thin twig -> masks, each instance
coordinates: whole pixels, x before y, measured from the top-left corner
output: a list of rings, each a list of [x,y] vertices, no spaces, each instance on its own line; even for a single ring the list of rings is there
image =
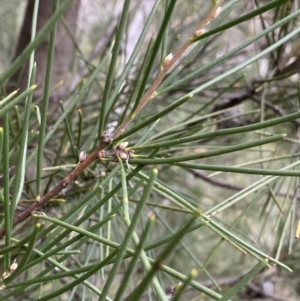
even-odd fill
[[[207,174],[199,170],[189,169],[185,169],[189,172],[192,173],[195,177],[200,178],[209,183],[220,187],[239,191],[245,188],[244,186],[239,185],[216,179],[210,178],[207,177]]]
[[[190,39],[198,36],[198,32],[204,29],[207,24],[216,17],[216,12],[221,5],[223,1],[219,1],[217,6],[216,6],[206,14],[206,15],[200,23],[192,35],[179,49],[174,55],[170,61],[163,66],[163,68],[158,75],[149,89],[142,98],[134,113],[122,122],[122,123],[115,131],[110,138],[114,139],[124,132],[125,129],[131,121],[146,105],[152,98],[156,91],[158,87],[168,72],[174,65],[179,59],[186,50],[191,44]]]
[[[210,178],[208,176],[205,172],[188,168],[185,169],[192,174],[197,178],[200,178],[205,181],[211,184],[216,186],[233,190],[240,191],[246,188],[247,187],[243,186],[227,182],[222,180]],[[295,195],[292,193],[288,193],[288,191],[278,191],[277,190],[276,195],[290,198],[291,199],[295,198]],[[300,199],[300,195],[298,193],[296,197],[298,201]],[[265,190],[266,194],[267,193],[271,192],[269,190]]]
[[[98,158],[98,153],[103,150],[105,146],[100,146],[91,153],[86,159],[86,160],[81,163],[68,175],[54,188],[48,193],[42,197],[30,207],[21,213],[14,219],[13,223],[13,227],[21,223],[31,216],[33,211],[39,211],[49,200],[53,198],[69,185],[70,182],[72,181],[95,160]],[[5,231],[3,227],[0,231],[0,238],[3,238]]]

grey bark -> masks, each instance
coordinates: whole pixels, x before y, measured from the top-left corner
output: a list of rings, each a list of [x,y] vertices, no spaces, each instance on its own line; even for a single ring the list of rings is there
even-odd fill
[[[64,84],[51,93],[51,97],[50,102],[54,102],[64,98],[68,91],[67,84],[70,66],[72,61],[74,50],[74,46],[69,34],[62,21],[59,21],[57,29],[56,42],[51,83],[51,87],[57,85],[60,81],[64,81]],[[35,56],[35,60],[37,64],[37,73],[36,82],[39,86],[34,95],[35,99],[42,96],[47,63],[48,43],[48,36],[45,41],[36,49]],[[28,0],[28,3],[22,27],[20,33],[17,47],[15,57],[18,57],[30,41],[31,37],[31,28],[34,4],[35,0]],[[39,31],[51,16],[53,11],[53,0],[41,0],[39,7],[37,25],[37,31]],[[77,20],[80,4],[80,0],[75,0],[63,16],[72,34],[76,35]],[[22,90],[26,87],[28,79],[28,62],[27,64],[13,76],[10,81],[10,91],[20,88]]]

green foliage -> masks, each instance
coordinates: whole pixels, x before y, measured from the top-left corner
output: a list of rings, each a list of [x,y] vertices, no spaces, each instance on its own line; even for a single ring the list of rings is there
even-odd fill
[[[78,37],[72,76],[81,78],[60,103],[50,101],[55,88],[50,85],[56,34],[56,24],[73,0],[64,0],[60,6],[57,0],[53,16],[22,53],[0,76],[1,95],[0,116],[3,120],[0,130],[1,218],[1,281],[0,300],[223,300],[240,300],[257,296],[298,299],[295,276],[299,270],[299,248],[295,239],[295,229],[299,228],[298,213],[299,184],[298,135],[300,113],[299,109],[298,70],[289,60],[297,60],[299,28],[297,18],[300,13],[295,1],[255,1],[255,8],[247,1],[205,1],[205,11],[200,11],[201,1],[192,1],[193,10],[177,0],[157,1],[146,12],[137,41],[129,54],[123,50],[133,44],[126,38],[135,15],[146,9],[142,3],[125,0],[114,32],[105,47],[95,55],[86,52]],[[34,99],[36,67],[34,63],[35,49],[50,35],[47,68],[42,99]],[[30,73],[27,90],[6,94],[8,80],[28,59]],[[282,287],[274,282],[281,277]]]

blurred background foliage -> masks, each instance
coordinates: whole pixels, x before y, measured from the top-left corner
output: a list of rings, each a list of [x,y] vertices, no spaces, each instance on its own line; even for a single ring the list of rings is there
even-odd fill
[[[120,170],[120,163],[109,160],[97,160],[84,171],[42,209],[44,215],[67,223],[54,227],[55,221],[49,221],[39,213],[43,228],[39,234],[22,271],[11,282],[2,276],[3,288],[0,292],[0,300],[37,300],[41,295],[46,300],[98,300],[110,274],[114,280],[103,297],[111,301],[126,277],[130,279],[121,299],[136,300],[132,293],[149,270],[138,261],[130,274],[130,259],[123,258],[117,271],[106,263],[91,275],[85,283],[71,284],[84,271],[74,272],[78,269],[98,265],[115,249],[114,243],[123,244],[129,229],[124,211],[125,188],[119,189],[108,200],[104,197],[128,174],[134,177],[127,183],[130,217],[134,215],[148,184],[152,188],[134,229],[141,239],[154,213],[156,221],[145,238],[145,250],[148,257],[155,259],[165,250],[166,244],[159,245],[159,241],[173,242],[171,235],[178,232],[190,221],[192,208],[200,210],[204,217],[194,222],[195,228],[178,241],[176,246],[168,249],[168,256],[162,264],[173,269],[174,273],[158,268],[156,275],[159,284],[168,296],[161,297],[154,279],[143,291],[138,300],[161,300],[177,298],[174,287],[192,270],[198,273],[184,291],[181,300],[275,300],[290,301],[299,299],[299,244],[295,237],[299,214],[299,146],[299,119],[295,118],[258,131],[234,132],[240,128],[286,116],[299,111],[299,32],[299,1],[262,1],[226,0],[222,5],[221,14],[204,28],[209,31],[232,21],[238,22],[230,28],[193,43],[169,72],[145,109],[135,117],[125,131],[126,140],[136,155],[128,161],[132,169],[142,165],[142,172],[151,177],[153,166],[142,161],[155,150],[155,158],[169,158],[224,150],[228,147],[250,142],[258,142],[253,147],[197,159],[190,163],[206,165],[201,167],[182,165],[183,161],[155,165],[158,175],[153,185],[140,174]],[[22,185],[22,193],[14,212],[16,216],[54,188],[78,164],[80,151],[91,153],[98,145],[98,127],[101,109],[106,100],[105,130],[111,132],[128,116],[138,98],[136,93],[147,70],[147,63],[151,54],[168,6],[173,1],[161,1],[125,77],[121,76],[133,52],[150,13],[157,1],[131,1],[130,7],[115,66],[110,63],[118,32],[124,1],[81,0],[76,10],[76,29],[67,27],[73,15],[65,15],[60,22],[67,33],[74,51],[60,60],[53,59],[53,74],[51,82],[45,80],[45,74],[38,75],[38,71],[52,62],[47,55],[49,46],[42,54],[45,63],[37,63],[37,81],[40,91],[34,92],[28,125],[28,137],[24,171],[24,185],[14,179],[18,166],[26,99],[8,110],[9,137],[9,192]],[[167,54],[176,52],[191,35],[216,2],[201,0],[188,1],[178,0],[142,93],[152,85]],[[0,13],[0,70],[2,74],[11,68],[22,30],[27,1],[3,1]],[[26,71],[17,75],[18,80],[0,80],[2,99],[19,87],[26,89],[28,78]],[[2,257],[2,275],[8,271],[13,261],[21,262],[29,243],[19,246]],[[192,98],[163,116],[137,130],[135,128],[150,117],[154,116],[196,89]],[[12,244],[32,233],[37,216],[16,227],[12,232]],[[149,148],[143,146],[207,133],[207,137],[186,143]],[[45,123],[45,141],[39,141],[47,84],[50,88],[49,103]],[[242,22],[237,21],[239,17],[273,2],[275,7]],[[84,233],[77,238],[76,230],[68,228],[68,224],[94,233],[107,240],[101,241]],[[271,143],[260,145],[261,140],[284,132],[287,136]],[[115,68],[108,99],[103,100],[111,68]],[[278,265],[271,260],[257,271],[253,268],[267,256],[272,257]],[[65,36],[61,39],[58,30],[55,52],[64,47]],[[58,262],[75,274],[58,276],[62,268]],[[1,226],[5,227],[5,192],[2,198],[3,210]],[[106,217],[111,219],[93,230],[89,229]],[[242,167],[235,172],[223,172],[223,167]],[[7,172],[2,154],[0,168],[2,176]],[[215,132],[230,129],[232,134],[216,136]],[[274,171],[286,169],[295,173],[277,175]],[[136,249],[138,244],[132,235],[131,249]],[[95,73],[96,77],[91,86],[85,85]],[[71,288],[62,293],[54,294],[70,284]],[[59,68],[66,63],[68,72],[63,73]],[[36,279],[47,276],[54,276],[39,283]],[[55,250],[74,238],[74,243]],[[43,148],[42,157],[37,156],[37,148]],[[241,47],[240,51],[229,55],[236,47]],[[211,218],[220,228],[206,221]],[[42,260],[39,251],[48,254]],[[225,294],[231,290],[235,292],[227,298]],[[9,246],[9,242],[3,241],[2,248]],[[126,137],[126,131],[131,129],[133,133]],[[270,29],[273,24],[278,24],[277,29]],[[294,13],[293,19],[283,21]],[[258,38],[264,29],[267,34]],[[251,279],[242,281],[248,274]],[[41,174],[36,171],[42,165]],[[83,217],[81,224],[75,223]],[[234,286],[242,283],[239,289]],[[101,69],[95,71],[100,63]],[[205,220],[207,224],[199,226]]]

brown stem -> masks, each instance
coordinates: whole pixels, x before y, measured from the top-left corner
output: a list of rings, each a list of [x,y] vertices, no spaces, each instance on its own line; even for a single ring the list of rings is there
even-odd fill
[[[26,220],[27,218],[31,216],[32,212],[40,210],[49,200],[53,198],[60,193],[63,189],[67,187],[71,181],[72,181],[84,170],[92,163],[98,158],[98,153],[105,148],[104,146],[100,146],[92,152],[83,162],[79,163],[77,167],[68,175],[54,188],[48,193],[42,197],[35,203],[27,209],[19,214],[13,221],[13,226],[15,226]],[[5,230],[3,227],[0,231],[0,239],[5,235]]]
[[[172,59],[166,64],[158,75],[149,89],[145,94],[141,100],[134,113],[124,120],[120,126],[116,129],[114,133],[112,133],[111,138],[114,139],[124,132],[124,131],[127,126],[131,121],[145,106],[151,99],[160,84],[168,72],[172,67],[175,64],[185,51],[191,44],[190,39],[196,37],[197,33],[200,29],[204,29],[209,22],[215,18],[214,16],[218,8],[224,1],[218,1],[218,5],[213,8],[213,9],[209,11],[200,23],[192,35],[179,49],[174,55]]]
[[[114,139],[120,135],[131,121],[144,107],[151,99],[156,90],[170,69],[183,53],[188,47],[190,44],[189,40],[183,44],[177,52],[172,59],[163,69],[158,75],[149,89],[145,94],[141,100],[134,113],[127,118],[122,123],[115,131],[112,135],[112,139]]]

